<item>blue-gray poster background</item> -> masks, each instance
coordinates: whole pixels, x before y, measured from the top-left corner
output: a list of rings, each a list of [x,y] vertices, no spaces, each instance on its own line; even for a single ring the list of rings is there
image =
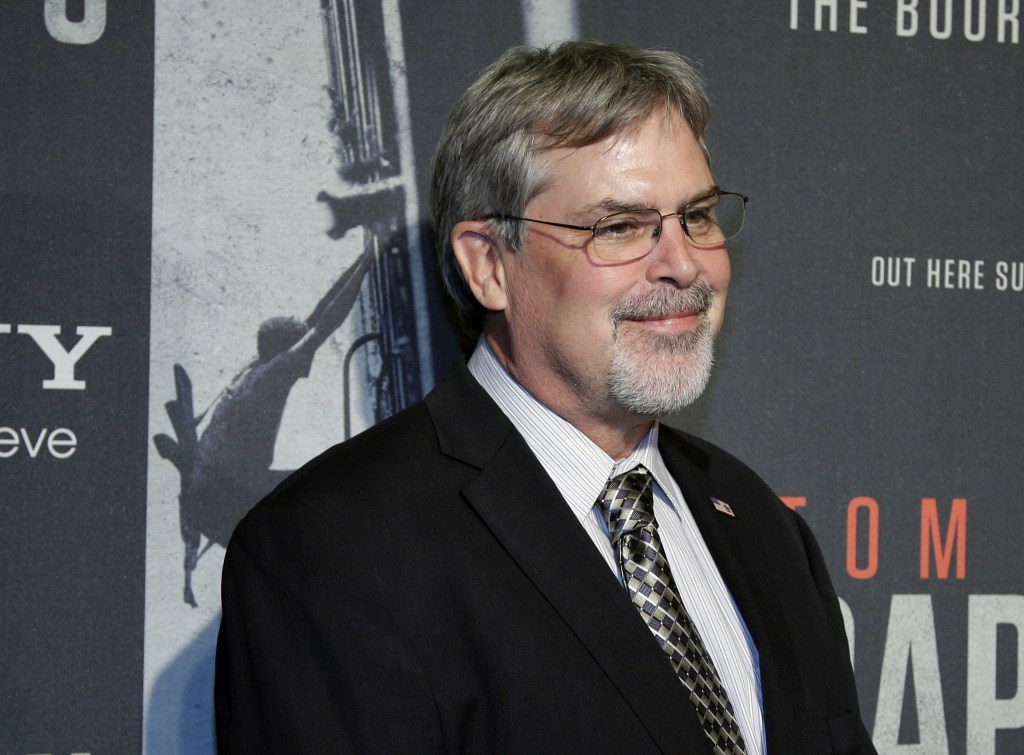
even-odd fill
[[[1024,568],[1014,543],[1022,525],[1020,369],[1024,272],[1022,198],[1020,4],[1014,0],[897,0],[619,3],[302,1],[211,8],[197,1],[162,7],[88,0],[18,5],[0,22],[0,481],[0,524],[6,556],[0,578],[0,751],[22,752],[212,752],[211,680],[223,522],[201,518],[191,568],[183,526],[205,498],[182,496],[187,480],[153,436],[183,442],[164,404],[181,400],[185,374],[198,443],[255,355],[255,329],[269,317],[308,315],[363,253],[378,261],[345,319],[287,394],[270,473],[282,472],[417,397],[458,354],[461,345],[434,279],[426,210],[429,159],[446,111],[483,66],[508,45],[576,36],[676,49],[702,65],[715,108],[708,140],[718,184],[751,195],[748,225],[732,248],[734,278],[714,376],[707,395],[672,423],[705,435],[751,464],[809,520],[820,541],[847,614],[865,719],[882,753],[1011,753],[1023,750]],[[85,328],[106,328],[73,366],[85,389],[43,388],[56,372],[28,325],[58,325],[68,354]],[[346,72],[330,63],[352,22],[360,24],[358,56],[365,64],[348,83],[368,139],[360,153],[338,116]],[[106,22],[98,39],[90,23],[102,9]],[[46,26],[60,12],[67,25]]]
[[[148,368],[153,46],[152,8],[148,3],[115,3],[101,17],[95,3],[80,4],[59,22],[47,3],[5,3],[0,15],[0,553],[0,752],[122,752],[138,742],[139,690],[142,685]],[[57,369],[41,345],[46,345],[63,365],[74,362],[70,373]],[[99,31],[102,43],[90,43]]]

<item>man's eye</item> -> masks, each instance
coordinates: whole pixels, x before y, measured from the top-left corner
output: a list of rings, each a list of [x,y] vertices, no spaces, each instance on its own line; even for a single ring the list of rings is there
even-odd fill
[[[691,229],[702,228],[714,224],[715,220],[713,207],[700,207],[687,210],[684,215],[684,220],[687,227]]]
[[[595,227],[595,236],[601,240],[620,240],[626,238],[633,238],[642,232],[644,224],[640,219],[632,216],[611,218]]]

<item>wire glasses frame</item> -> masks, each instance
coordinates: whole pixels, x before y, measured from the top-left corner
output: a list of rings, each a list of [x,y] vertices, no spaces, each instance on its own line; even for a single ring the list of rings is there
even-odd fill
[[[663,220],[677,216],[683,231],[695,245],[707,247],[720,246],[733,237],[742,229],[748,197],[742,194],[722,191],[715,187],[713,193],[690,202],[679,212],[664,214],[655,209],[640,209],[616,212],[601,218],[592,225],[577,225],[495,213],[483,217],[482,220],[501,220],[533,222],[573,230],[588,231],[592,234],[594,254],[608,262],[624,262],[640,259],[654,250],[662,233]]]

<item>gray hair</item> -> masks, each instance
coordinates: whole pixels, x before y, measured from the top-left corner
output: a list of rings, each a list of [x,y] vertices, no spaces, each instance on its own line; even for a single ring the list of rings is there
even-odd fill
[[[547,177],[534,158],[540,152],[560,147],[583,147],[640,127],[656,112],[683,116],[701,145],[709,117],[709,104],[701,78],[693,66],[676,53],[594,41],[569,41],[548,48],[514,47],[489,66],[455,105],[446,123],[433,160],[432,205],[436,248],[442,279],[465,324],[480,329],[484,312],[464,280],[450,243],[454,226],[462,220],[479,219],[491,213],[522,215],[527,203],[544,189]],[[522,223],[510,221],[494,221],[490,230],[494,238],[515,253],[522,247]]]

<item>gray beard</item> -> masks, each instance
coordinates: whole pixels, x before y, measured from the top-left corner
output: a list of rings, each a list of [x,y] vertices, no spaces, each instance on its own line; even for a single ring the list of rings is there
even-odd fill
[[[703,392],[707,385],[714,359],[714,346],[710,322],[706,314],[712,303],[712,291],[706,283],[697,282],[684,291],[669,291],[643,297],[630,297],[619,304],[612,312],[612,319],[615,326],[614,349],[608,376],[608,395],[630,413],[641,416],[659,417],[677,412],[693,403]],[[617,325],[624,320],[657,317],[679,310],[704,312],[700,324],[692,333],[676,336],[652,334],[622,337]]]

